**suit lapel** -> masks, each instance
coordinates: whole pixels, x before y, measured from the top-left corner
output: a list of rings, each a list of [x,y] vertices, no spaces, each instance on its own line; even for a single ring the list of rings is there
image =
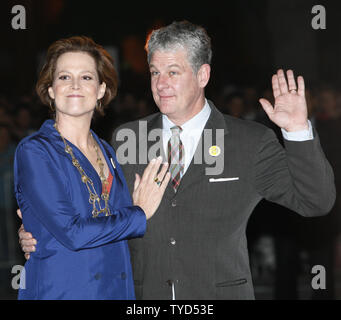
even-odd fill
[[[219,129],[223,130],[223,135],[226,136],[228,132],[223,114],[217,109],[211,101],[208,101],[211,109],[211,113],[209,118],[205,126],[193,158],[186,172],[182,178],[177,192],[181,192],[181,190],[187,188],[201,180],[205,178],[206,173],[206,169],[215,167],[215,159],[209,153],[209,148],[213,145],[218,145],[221,149],[223,153],[224,149],[224,143],[217,140],[217,130]],[[204,140],[205,134],[206,130],[206,137]],[[210,161],[206,161],[207,158]]]

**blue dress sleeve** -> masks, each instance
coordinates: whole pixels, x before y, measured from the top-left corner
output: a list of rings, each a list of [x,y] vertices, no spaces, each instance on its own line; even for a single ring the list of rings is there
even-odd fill
[[[31,212],[41,223],[58,241],[71,250],[76,250],[95,247],[112,242],[143,236],[146,228],[146,217],[144,211],[138,206],[129,206],[120,208],[117,210],[111,210],[113,215],[94,218],[91,216],[92,206],[89,204],[89,213],[87,218],[79,214],[72,201],[69,190],[70,184],[63,169],[59,167],[56,162],[51,161],[51,157],[46,149],[37,142],[31,141],[18,145],[15,157],[15,190],[19,205],[20,207],[20,202],[24,202]]]

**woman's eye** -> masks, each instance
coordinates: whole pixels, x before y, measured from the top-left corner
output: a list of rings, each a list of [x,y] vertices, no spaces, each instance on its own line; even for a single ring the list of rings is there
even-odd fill
[[[58,78],[61,80],[65,80],[69,79],[69,76],[65,75],[62,75]]]
[[[88,80],[92,80],[92,77],[90,76],[83,76],[83,79]]]

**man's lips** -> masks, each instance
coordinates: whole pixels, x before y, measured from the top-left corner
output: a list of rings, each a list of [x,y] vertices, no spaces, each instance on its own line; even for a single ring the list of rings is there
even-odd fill
[[[69,95],[66,97],[73,98],[80,98],[85,96],[79,95]]]
[[[169,99],[175,97],[173,96],[163,96],[159,95],[160,99]]]

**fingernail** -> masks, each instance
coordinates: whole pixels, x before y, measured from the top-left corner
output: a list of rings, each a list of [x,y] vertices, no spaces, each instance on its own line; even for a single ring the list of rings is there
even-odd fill
[[[161,156],[160,155],[157,159],[158,161],[162,161],[163,160]]]
[[[154,163],[156,160],[155,158],[154,158],[150,161]]]

